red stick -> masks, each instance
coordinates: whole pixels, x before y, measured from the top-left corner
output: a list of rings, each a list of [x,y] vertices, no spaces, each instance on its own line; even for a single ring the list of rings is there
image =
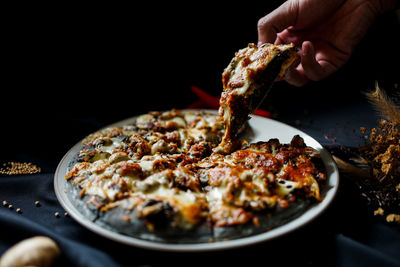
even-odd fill
[[[200,100],[206,104],[209,108],[218,109],[219,107],[219,97],[215,97],[211,95],[199,88],[195,86],[191,86],[192,93],[193,92],[194,92]]]

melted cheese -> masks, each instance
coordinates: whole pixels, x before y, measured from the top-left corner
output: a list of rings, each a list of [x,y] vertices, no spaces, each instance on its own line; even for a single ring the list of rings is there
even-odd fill
[[[100,198],[105,199],[114,200],[115,194],[119,192],[118,191],[114,189],[113,190],[110,186],[112,182],[110,179],[103,179],[99,180],[93,179],[92,180],[87,182],[85,185],[85,193],[87,194],[99,196]]]
[[[153,116],[149,114],[145,114],[140,116],[136,119],[136,125],[140,128],[147,128],[149,122],[153,121],[155,119],[154,116]]]
[[[269,159],[279,160],[277,153],[282,151],[281,144],[274,142],[270,144],[252,144],[248,151],[260,151],[260,155],[264,153],[264,157],[250,157],[246,152],[226,155],[215,153],[194,163],[189,153],[182,157],[192,146],[204,141],[212,134],[222,137],[214,132],[214,127],[219,127],[215,115],[205,115],[198,113],[188,113],[183,117],[168,117],[166,113],[163,120],[157,120],[157,115],[145,115],[138,118],[136,123],[148,127],[149,122],[161,123],[168,128],[158,132],[154,129],[141,128],[139,132],[151,148],[155,147],[152,156],[150,151],[146,151],[138,158],[129,156],[133,149],[119,138],[111,136],[110,141],[101,143],[100,141],[108,140],[107,134],[100,136],[98,150],[105,155],[112,155],[109,160],[101,159],[92,163],[77,164],[65,178],[73,182],[73,185],[82,187],[82,195],[93,195],[110,202],[106,205],[117,205],[117,198],[125,197],[139,199],[129,209],[133,208],[147,200],[163,201],[169,204],[177,214],[173,219],[177,226],[185,228],[190,228],[201,220],[200,216],[209,217],[211,223],[226,225],[245,222],[250,217],[250,212],[261,212],[277,204],[278,199],[282,199],[296,189],[304,189],[310,197],[320,198],[318,182],[311,175],[303,174],[302,169],[288,170],[298,161],[299,157],[289,158],[289,164],[267,164]],[[123,133],[129,141],[129,134],[140,135],[130,130],[136,129],[137,125]],[[178,166],[177,168],[164,170],[164,162],[170,166]],[[117,153],[124,156],[118,160],[111,160]],[[169,145],[175,145],[174,150],[165,151],[161,148],[170,149]],[[110,129],[108,131],[114,136],[119,133]],[[230,116],[230,112],[225,112],[224,116]]]
[[[109,153],[110,154],[114,153],[116,148],[120,147],[124,147],[125,145],[123,141],[117,138],[111,138],[112,143],[111,144],[103,145],[99,146],[98,149],[99,150],[103,152]]]
[[[180,117],[176,117],[172,118],[164,121],[167,122],[165,123],[170,122],[174,123],[174,125],[178,128],[184,128],[186,127],[186,123],[184,119]]]
[[[201,141],[202,140],[206,140],[207,137],[205,131],[194,128],[193,129],[189,129],[188,131],[188,135],[193,138],[195,142]]]
[[[297,182],[290,181],[281,179],[277,179],[276,185],[277,187],[277,193],[281,196],[286,196],[290,194],[293,190],[297,188],[301,188],[301,184]]]
[[[154,169],[154,162],[160,159],[162,159],[162,156],[159,154],[154,154],[156,155],[148,156],[149,155],[143,156],[141,160],[134,162],[137,163],[142,169],[142,171],[147,172],[152,172]]]
[[[217,187],[213,187],[206,195],[207,201],[209,202],[213,202],[222,201],[223,194],[223,190],[221,188]]]

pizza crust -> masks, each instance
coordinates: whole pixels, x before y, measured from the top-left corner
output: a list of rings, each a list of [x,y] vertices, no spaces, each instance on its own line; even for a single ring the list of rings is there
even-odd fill
[[[323,183],[324,177],[323,170],[317,169],[311,159],[315,160],[315,152],[306,147],[302,139],[298,136],[294,137],[291,144],[280,144],[278,139],[246,145],[228,155],[219,154],[212,151],[218,144],[223,134],[216,115],[199,112],[182,113],[176,110],[167,113],[153,113],[130,125],[104,129],[87,137],[65,177],[67,181],[67,194],[73,204],[86,218],[110,230],[138,238],[160,242],[189,243],[210,242],[237,238],[260,233],[283,224],[301,214],[314,201],[320,201],[319,195],[312,191],[312,182],[316,182],[318,186]],[[293,170],[297,165],[307,170],[301,175]],[[166,121],[179,121],[180,124],[167,126]],[[161,139],[164,143],[157,150]],[[299,181],[288,181],[294,177]],[[106,155],[100,157],[95,154]]]

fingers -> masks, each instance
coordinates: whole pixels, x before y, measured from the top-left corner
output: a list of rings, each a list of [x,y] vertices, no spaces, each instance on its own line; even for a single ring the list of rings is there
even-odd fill
[[[322,80],[334,72],[336,69],[332,64],[327,61],[321,60],[317,61],[316,57],[313,44],[308,41],[303,42],[301,51],[299,52],[300,58],[301,63],[297,64],[293,64],[291,68],[289,68],[285,75],[285,80],[290,84],[297,86],[302,86],[306,84],[309,80],[316,81]]]
[[[309,79],[307,77],[304,73],[304,72],[299,70],[298,67],[293,67],[293,66],[289,68],[285,74],[285,79],[288,83],[297,87],[300,87],[308,83]]]
[[[320,80],[325,76],[325,72],[321,65],[318,63],[315,57],[315,53],[314,48],[311,42],[307,41],[306,41],[302,43],[301,63],[302,67],[307,77],[311,80],[316,81]]]
[[[297,47],[300,46],[301,46],[301,41],[299,44],[298,40],[299,42],[298,34],[293,34],[292,31],[288,28],[278,33],[276,37],[275,43],[274,43],[275,45],[292,43],[296,45]]]
[[[290,26],[294,25],[297,16],[298,8],[298,1],[287,1],[279,7],[270,13],[259,20],[257,25],[258,29],[258,44],[267,43],[275,43],[277,38],[277,34],[285,29]]]

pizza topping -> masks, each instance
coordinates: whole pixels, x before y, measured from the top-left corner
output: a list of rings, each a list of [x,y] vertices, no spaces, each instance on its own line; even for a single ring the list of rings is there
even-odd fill
[[[107,142],[104,142],[100,144],[96,144],[96,142],[94,143],[99,151],[104,152],[111,154],[118,151],[122,149],[124,149],[125,145],[119,138],[114,138],[116,137],[107,139]]]
[[[249,168],[260,167],[264,167],[274,172],[279,171],[277,170],[281,168],[281,163],[278,158],[273,155],[268,153],[260,152],[245,150],[240,150],[233,153],[232,157],[236,164],[240,164],[245,166]]]
[[[169,223],[170,219],[174,216],[175,212],[174,210],[169,204],[159,200],[149,199],[149,200],[143,203],[142,207],[139,212],[136,213],[137,217],[140,218],[145,218],[152,223],[160,225]]]
[[[219,115],[224,124],[225,133],[221,142],[215,151],[221,153],[228,154],[233,151],[239,146],[237,136],[240,129],[249,118],[249,114],[253,112],[262,101],[277,77],[282,77],[286,70],[294,60],[296,56],[296,49],[293,44],[289,45],[275,45],[266,43],[258,47],[254,44],[250,44],[245,48],[238,51],[228,66],[224,71],[222,76],[223,90],[220,101]]]
[[[127,153],[125,152],[117,152],[113,154],[108,158],[108,163],[111,164],[113,164],[121,161],[125,161],[130,159]]]
[[[280,144],[278,139],[250,144],[246,144],[231,153],[223,154],[213,152],[224,134],[216,116],[199,112],[191,112],[183,113],[177,110],[167,112],[154,112],[139,117],[133,125],[104,129],[86,138],[78,157],[82,161],[75,164],[65,177],[74,186],[80,190],[79,196],[85,199],[86,204],[102,212],[107,212],[119,206],[130,211],[120,217],[122,221],[129,222],[136,218],[144,221],[147,227],[153,231],[165,224],[184,229],[191,229],[202,223],[206,223],[213,227],[226,227],[257,221],[257,216],[273,213],[276,208],[286,209],[299,198],[311,198],[320,201],[319,185],[324,179],[324,174],[317,169],[312,161],[314,151],[307,147],[300,136],[295,136],[289,144]]]
[[[65,179],[70,179],[78,176],[81,171],[90,168],[91,166],[89,162],[83,162],[75,164],[73,168],[66,174]]]
[[[129,143],[127,151],[131,157],[133,157],[139,159],[146,155],[150,154],[151,150],[151,146],[149,144],[143,137],[138,134],[133,134],[133,135],[129,137],[129,139],[130,143]]]
[[[219,203],[211,206],[210,211],[210,218],[213,223],[216,227],[223,227],[244,224],[251,220],[254,216],[251,212],[247,212],[244,208],[231,206],[229,205]]]
[[[142,169],[140,165],[136,163],[124,161],[122,161],[115,164],[116,172],[117,173],[122,176],[130,176],[139,177],[143,174]]]

